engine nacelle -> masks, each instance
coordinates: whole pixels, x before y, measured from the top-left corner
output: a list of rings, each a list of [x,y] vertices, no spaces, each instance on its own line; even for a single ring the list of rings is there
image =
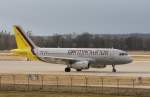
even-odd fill
[[[107,66],[105,65],[95,64],[91,64],[93,65],[90,65],[90,67],[95,68],[105,68]]]
[[[90,64],[89,65],[89,61],[77,61],[79,62],[75,62],[74,65],[73,63],[71,67],[75,69],[88,69]]]

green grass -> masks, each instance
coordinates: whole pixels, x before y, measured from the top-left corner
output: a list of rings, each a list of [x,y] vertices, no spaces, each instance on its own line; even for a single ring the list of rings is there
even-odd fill
[[[104,95],[92,94],[88,94],[80,93],[82,94],[74,93],[63,93],[49,92],[34,92],[36,91],[32,92],[26,92],[18,91],[20,92],[16,91],[0,91],[0,97],[132,97],[130,96],[118,96]]]

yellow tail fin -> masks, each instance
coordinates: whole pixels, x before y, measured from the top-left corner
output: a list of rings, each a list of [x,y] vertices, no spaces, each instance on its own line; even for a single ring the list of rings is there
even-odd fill
[[[12,52],[20,55],[25,56],[30,60],[37,60],[38,58],[35,53],[34,50],[36,47],[35,45],[29,37],[27,37],[23,30],[22,31],[21,27],[15,25],[14,24],[13,29],[15,33],[15,36],[17,45],[17,49],[10,50],[12,51]]]
[[[36,47],[35,45],[29,37],[27,37],[23,30],[22,31],[21,27],[15,25],[14,24],[13,29],[15,33],[15,36],[18,49],[28,49],[28,48],[32,49]]]

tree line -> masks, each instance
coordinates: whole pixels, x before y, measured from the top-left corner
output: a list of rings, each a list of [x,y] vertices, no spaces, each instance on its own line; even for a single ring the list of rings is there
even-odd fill
[[[53,47],[60,48],[58,47],[67,48],[113,48],[125,50],[150,50],[150,34],[136,34],[138,33],[130,34],[93,34],[86,32],[85,33],[79,34],[67,34],[63,35],[59,34],[55,34],[50,36],[34,36],[30,35],[31,38],[37,46],[42,47],[47,47],[51,48]],[[14,35],[13,35],[8,32],[2,32],[4,31],[0,32],[0,50],[8,50],[16,48],[16,44]]]

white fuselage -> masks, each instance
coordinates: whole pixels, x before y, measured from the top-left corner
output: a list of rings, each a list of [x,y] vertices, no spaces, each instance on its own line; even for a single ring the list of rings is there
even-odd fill
[[[83,60],[88,60],[94,62],[95,64],[104,65],[121,64],[126,64],[131,62],[132,60],[125,51],[120,50],[116,49],[111,49],[95,48],[38,48],[34,50],[38,56],[38,57],[43,58],[51,58],[51,57],[63,59],[68,59],[66,58],[70,59]]]

